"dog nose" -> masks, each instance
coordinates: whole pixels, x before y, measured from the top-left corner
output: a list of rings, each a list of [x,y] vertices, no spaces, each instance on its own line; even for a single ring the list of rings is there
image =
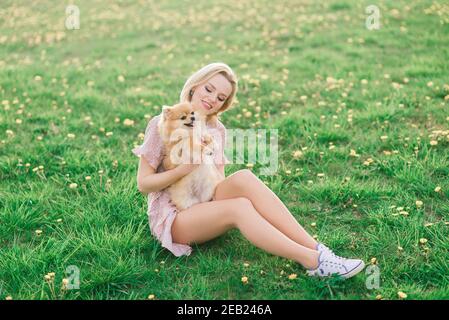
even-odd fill
[[[191,120],[194,121],[195,119],[195,117],[191,117]]]

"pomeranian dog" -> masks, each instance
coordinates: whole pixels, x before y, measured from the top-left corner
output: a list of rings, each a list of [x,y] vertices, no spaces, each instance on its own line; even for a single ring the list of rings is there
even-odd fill
[[[166,170],[172,169],[181,164],[192,163],[196,163],[200,165],[191,172],[167,188],[172,201],[179,210],[184,210],[195,204],[210,201],[213,197],[217,185],[224,179],[218,170],[213,160],[215,152],[218,150],[217,145],[212,136],[207,132],[206,115],[199,111],[194,111],[190,103],[180,103],[173,106],[163,106],[162,113],[158,125],[159,132],[165,147],[166,153],[163,160],[163,165]],[[203,140],[205,145],[201,144]]]

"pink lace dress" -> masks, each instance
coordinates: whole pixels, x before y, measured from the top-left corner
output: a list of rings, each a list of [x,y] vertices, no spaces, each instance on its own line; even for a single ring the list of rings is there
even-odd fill
[[[162,246],[172,252],[175,256],[190,255],[192,251],[192,247],[188,245],[176,243],[172,242],[171,227],[178,211],[175,205],[172,203],[167,188],[157,192],[148,193],[148,208],[147,213],[149,218],[149,222],[151,234],[159,240]],[[144,142],[139,146],[135,147],[132,151],[136,156],[143,156],[150,165],[159,173],[165,171],[162,164],[163,157],[165,153],[165,148],[158,131],[158,123],[161,115],[157,115],[150,120],[145,131]],[[224,147],[226,144],[226,128],[219,120],[217,127],[207,126],[208,130],[220,147],[220,151],[215,154],[214,162],[217,165],[230,163],[224,154]]]

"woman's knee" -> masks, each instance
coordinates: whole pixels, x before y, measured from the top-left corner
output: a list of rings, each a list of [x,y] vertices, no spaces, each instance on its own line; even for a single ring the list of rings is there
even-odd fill
[[[237,197],[239,198],[235,198],[231,199],[232,203],[229,213],[232,219],[231,219],[234,227],[235,227],[237,222],[240,220],[243,215],[247,215],[253,213],[255,209],[252,203],[248,198],[244,197]]]
[[[247,188],[249,183],[252,181],[256,180],[257,178],[251,170],[247,169],[242,169],[229,176],[230,183],[235,187],[237,188],[242,187]]]

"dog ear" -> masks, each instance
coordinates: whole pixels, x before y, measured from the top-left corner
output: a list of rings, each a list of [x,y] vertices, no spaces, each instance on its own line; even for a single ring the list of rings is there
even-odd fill
[[[162,114],[164,119],[167,119],[171,113],[172,112],[171,107],[164,105],[162,108]]]

